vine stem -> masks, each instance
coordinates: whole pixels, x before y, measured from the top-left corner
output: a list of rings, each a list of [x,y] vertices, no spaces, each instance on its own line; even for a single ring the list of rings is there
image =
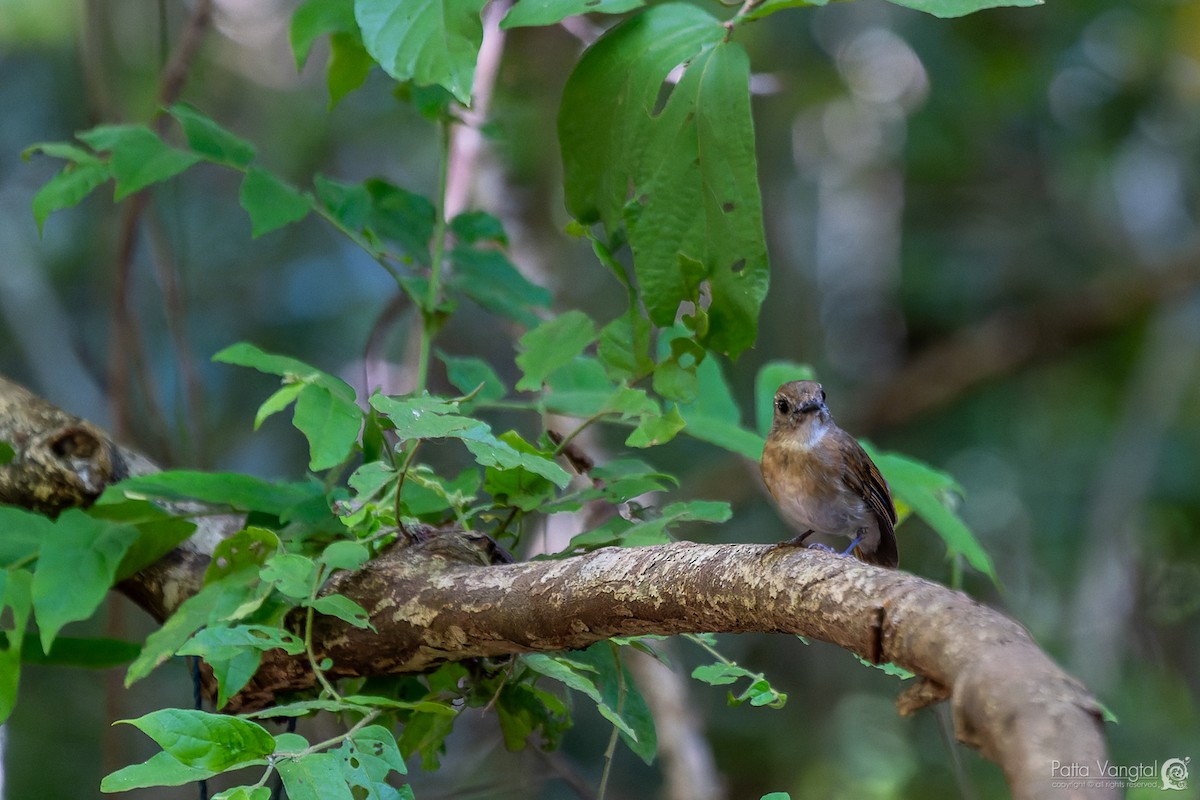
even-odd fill
[[[312,604],[320,587],[324,581],[324,566],[317,571],[309,599],[309,603],[306,609],[304,639],[305,653],[316,678],[330,697],[341,703],[342,698],[327,678],[317,662],[312,644],[312,634],[315,610]]]
[[[595,800],[604,800],[611,769],[615,756],[616,747],[619,736],[619,729],[614,724],[604,756],[604,765]],[[618,718],[622,712],[626,693],[626,688],[624,678],[624,672],[618,648],[610,642],[610,646],[616,665],[616,672],[618,691],[616,711]]]
[[[438,210],[433,235],[433,248],[428,291],[422,311],[422,323],[414,394],[420,395],[426,388],[432,340],[436,327],[436,312],[441,290],[441,279],[447,234],[446,205],[446,195],[449,167],[450,122],[444,121],[440,124],[439,137]]]

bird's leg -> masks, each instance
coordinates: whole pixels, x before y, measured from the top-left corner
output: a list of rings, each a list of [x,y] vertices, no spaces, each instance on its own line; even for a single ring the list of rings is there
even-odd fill
[[[778,548],[793,546],[801,546],[806,539],[816,531],[810,529],[803,533],[784,541],[778,543],[773,547]]]
[[[864,537],[864,532],[860,531],[846,550],[839,554],[843,556],[851,556],[855,548],[861,541]]]

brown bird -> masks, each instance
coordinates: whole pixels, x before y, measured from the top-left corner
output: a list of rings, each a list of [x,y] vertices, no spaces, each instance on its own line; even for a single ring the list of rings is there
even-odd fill
[[[825,403],[825,392],[820,384],[813,381],[791,381],[780,386],[774,398],[774,416],[761,459],[761,471],[767,487],[788,523],[802,533],[779,546],[799,546],[813,533],[848,537],[853,540],[842,556],[854,552],[862,561],[888,567],[898,567],[898,552],[894,529],[897,517],[886,481],[857,441],[835,423]]]

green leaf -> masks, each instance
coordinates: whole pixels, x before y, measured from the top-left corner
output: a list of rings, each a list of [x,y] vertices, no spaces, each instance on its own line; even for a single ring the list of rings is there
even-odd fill
[[[357,403],[318,385],[307,385],[297,398],[293,418],[295,427],[304,434],[310,444],[310,457],[309,468],[314,471],[320,471],[337,466],[348,458],[356,446],[363,419],[363,414]]]
[[[318,560],[333,569],[352,570],[358,569],[370,559],[370,551],[363,545],[356,541],[336,541],[325,548]]]
[[[27,161],[36,153],[41,153],[48,156],[79,164],[88,164],[103,163],[103,161],[92,152],[67,142],[43,142],[31,145],[22,152],[22,158]]]
[[[758,310],[766,293],[768,273],[749,99],[749,62],[740,45],[728,41],[723,23],[696,6],[668,2],[651,8],[608,31],[583,57],[568,81],[558,119],[568,209],[583,223],[602,221],[611,236],[626,222],[633,251],[635,271],[651,321],[663,327],[671,325],[682,302],[699,303],[703,282],[712,301],[705,317],[697,313],[692,325],[705,345],[735,357],[755,341]],[[659,94],[669,73],[680,64],[688,65],[658,114]],[[631,184],[637,211],[625,214]]]
[[[27,633],[21,651],[21,657],[24,662],[49,665],[81,667],[104,669],[127,664],[137,657],[141,649],[140,644],[119,639],[99,638],[56,637],[54,641],[53,654],[47,655],[41,649],[38,637]]]
[[[626,313],[604,326],[600,332],[597,354],[609,376],[614,380],[635,380],[655,369],[650,354],[651,327],[649,321],[644,318],[636,306],[631,306]],[[655,377],[655,391],[661,394]]]
[[[470,106],[474,71],[482,38],[481,10],[486,0],[355,0],[355,13],[367,50],[389,75],[399,81],[411,80],[420,85],[438,84],[451,92],[460,103]]]
[[[355,601],[343,595],[331,594],[317,598],[308,604],[318,612],[322,614],[335,617],[356,627],[375,630],[365,609]]]
[[[44,222],[53,211],[75,206],[99,186],[108,180],[111,176],[108,164],[93,158],[90,162],[67,164],[37,192],[32,201],[32,209],[38,229],[39,237],[42,233]]]
[[[626,446],[644,448],[663,444],[674,438],[677,433],[685,428],[686,424],[677,407],[671,407],[668,412],[658,415],[648,415],[643,417],[638,425],[625,441]]]
[[[160,627],[148,636],[141,652],[127,670],[125,680],[126,687],[143,678],[174,654],[202,626],[212,622],[238,619],[258,608],[270,590],[270,584],[257,581],[258,569],[251,568],[233,572],[207,585],[196,594],[184,601]]]
[[[141,500],[123,500],[116,494],[111,493],[102,496],[102,500],[91,507],[87,512],[90,517],[133,526],[138,531],[138,538],[127,551],[118,569],[116,579],[122,580],[154,563],[191,536],[197,530],[194,522],[170,513],[152,503]]]
[[[549,307],[552,297],[548,291],[525,278],[501,251],[488,249],[484,250],[462,246],[454,248],[450,255],[455,270],[451,273],[450,286],[468,297],[481,307],[493,313],[513,320],[527,327],[534,327],[541,320],[531,309]]]
[[[739,19],[736,24],[743,24],[769,15],[777,11],[788,8],[816,6],[826,6],[830,0],[765,0]]]
[[[356,231],[362,229],[369,219],[372,209],[372,196],[364,183],[345,183],[317,174],[313,179],[318,201],[330,212],[340,225],[349,230]]]
[[[28,560],[37,554],[42,542],[48,538],[54,526],[54,522],[43,515],[12,506],[0,505],[0,567],[7,567],[15,562]]]
[[[104,777],[100,785],[101,792],[108,793],[124,792],[136,789],[159,786],[178,786],[210,778],[225,770],[203,768],[187,765],[167,752],[158,752],[144,763],[124,767]]]
[[[252,237],[257,238],[267,233],[302,219],[312,210],[313,200],[308,194],[298,190],[269,172],[257,167],[252,167],[247,172],[239,191],[239,203],[249,214],[252,224]]]
[[[570,475],[553,461],[536,454],[520,452],[494,435],[486,423],[455,413],[457,405],[427,395],[415,398],[397,398],[376,394],[371,399],[371,405],[392,422],[398,437],[404,439],[451,437],[462,440],[479,464],[504,469],[524,468],[553,482],[561,487],[570,482]]]
[[[438,357],[446,366],[448,379],[453,386],[465,394],[476,393],[472,402],[489,403],[503,399],[508,393],[507,387],[487,362],[475,357],[454,357],[438,351]]]
[[[196,632],[185,645],[178,649],[177,654],[219,658],[228,658],[244,650],[255,650],[262,652],[273,649],[280,649],[293,656],[304,652],[304,642],[300,637],[282,628],[266,625],[242,625],[210,626]]]
[[[498,503],[519,508],[525,511],[531,511],[539,508],[555,496],[555,485],[544,477],[519,466],[512,469],[501,469],[490,467],[486,469],[483,487]],[[543,457],[547,455],[526,441],[513,430],[503,434],[498,438],[520,453],[534,454]]]
[[[284,518],[289,510],[324,496],[320,483],[273,483],[248,475],[237,473],[210,473],[186,470],[172,470],[126,479],[108,490],[130,498],[154,498],[166,500],[196,499],[214,505],[225,505],[240,511],[258,511]]]
[[[276,764],[289,800],[357,800],[343,777],[341,759],[331,752],[320,752],[308,754],[298,758],[280,758]]]
[[[544,26],[557,24],[567,17],[591,13],[619,14],[639,8],[645,4],[644,0],[521,0],[509,10],[500,25],[504,29],[527,26]]]
[[[602,364],[595,357],[577,356],[564,365],[556,369],[545,378],[545,389],[538,401],[539,409],[579,417],[588,417],[601,412],[608,406],[610,400],[620,388],[608,375]]]
[[[888,0],[895,4],[925,12],[937,17],[948,18],[963,16],[981,10],[998,7],[1029,7],[1043,4],[1043,0]]]
[[[256,413],[253,429],[258,430],[262,423],[271,416],[285,409],[294,402],[300,393],[306,388],[306,384],[301,382],[286,383],[261,404]]]
[[[356,396],[353,388],[341,379],[296,359],[286,356],[266,352],[249,343],[239,342],[220,351],[212,357],[213,361],[252,368],[264,373],[281,376],[288,382],[296,381],[318,385],[347,400],[353,401]]]
[[[791,795],[787,792],[771,792],[761,797],[760,800],[791,800]]]
[[[727,522],[732,513],[728,503],[721,501],[688,501],[672,503],[665,507],[653,518],[634,523],[617,516],[598,528],[573,537],[566,549],[591,548],[611,545],[632,547],[661,544],[671,541],[667,530],[675,524],[692,521],[711,522]]]
[[[11,463],[16,458],[16,451],[10,442],[2,440],[0,440],[0,466],[5,466]]]
[[[398,797],[396,790],[387,784],[386,779],[393,770],[405,774],[406,768],[392,732],[380,725],[370,725],[356,732],[332,753],[341,760],[343,776],[357,800],[389,800]]]
[[[573,663],[592,668],[596,674],[595,683],[602,697],[598,707],[603,716],[616,726],[625,744],[647,764],[652,763],[657,749],[657,738],[653,718],[630,673],[619,657],[619,651],[609,643],[603,642],[571,655]]]
[[[306,0],[294,12],[289,29],[289,38],[296,62],[297,70],[302,69],[307,60],[314,42],[323,35],[335,33],[355,33],[359,30],[354,15],[354,0]]]
[[[11,570],[0,570],[0,620],[12,626],[8,630],[0,629],[0,723],[4,722],[12,712],[17,698],[25,631],[32,610],[32,574],[26,570]]]
[[[309,597],[318,568],[313,559],[297,553],[279,553],[268,558],[260,574],[263,581],[273,584],[278,591],[290,598],[303,600]]]
[[[755,408],[758,433],[765,438],[771,426],[774,414],[774,396],[779,387],[786,382],[797,380],[815,380],[815,374],[811,366],[784,360],[774,360],[762,366],[757,374],[755,384]]]
[[[98,152],[112,151],[109,167],[116,183],[115,200],[119,200],[150,185],[173,177],[199,161],[199,156],[172,148],[160,140],[158,136],[145,127],[134,125],[102,125],[78,134],[78,138]]]
[[[881,453],[863,445],[884,476],[894,497],[914,510],[943,540],[951,557],[962,555],[971,566],[998,583],[998,579],[991,559],[970,530],[950,507],[957,495],[962,495],[962,489],[950,476],[915,460],[893,453]]]
[[[56,634],[66,623],[89,618],[103,601],[116,576],[122,558],[138,537],[138,531],[131,526],[106,523],[89,517],[78,509],[70,509],[60,515],[41,546],[33,582],[33,603],[39,628],[43,652],[50,652]]]
[[[211,583],[234,572],[249,568],[256,569],[264,563],[269,556],[278,551],[280,544],[279,538],[273,531],[255,526],[248,526],[234,535],[220,541],[214,548],[211,561],[205,573],[205,583]]]
[[[371,201],[371,213],[369,219],[369,227],[381,236],[398,244],[405,253],[420,263],[426,265],[430,263],[430,242],[435,224],[436,210],[427,198],[379,179],[366,180],[365,186]]]
[[[714,686],[732,684],[743,677],[754,676],[754,674],[745,669],[734,664],[717,663],[695,667],[691,674],[692,678]]]
[[[367,695],[344,695],[340,701],[325,699],[302,700],[275,706],[251,713],[247,716],[265,718],[306,716],[315,711],[327,711],[336,713],[344,711],[365,711],[375,707],[390,709],[415,711],[425,714],[443,715],[453,717],[457,715],[457,710],[448,704],[426,700],[418,701],[404,701],[386,697]]]
[[[759,460],[764,444],[764,438],[744,428],[740,421],[740,412],[716,358],[706,358],[697,369],[698,389],[695,400],[690,403],[680,403],[678,407],[681,415],[686,422],[685,432],[691,437],[712,443],[755,461]]]
[[[268,787],[264,786],[238,786],[220,792],[213,796],[211,800],[270,800],[273,791]]]
[[[449,222],[450,230],[458,241],[467,244],[473,244],[481,242],[492,242],[502,245],[508,245],[508,239],[501,220],[491,214],[481,211],[467,211],[457,215]]]
[[[327,85],[330,96],[329,108],[333,107],[347,94],[363,85],[375,64],[374,60],[364,47],[357,30],[353,32],[336,32],[331,37],[331,55],[327,76]]]
[[[874,668],[879,670],[890,676],[894,676],[902,680],[907,680],[915,677],[915,673],[909,671],[890,662],[880,664],[876,664],[866,660],[855,654],[854,656],[862,665]]]
[[[274,751],[276,742],[269,732],[255,722],[230,716],[188,709],[168,708],[158,710],[135,719],[118,720],[118,724],[129,724],[144,732],[169,754],[186,766],[209,770],[222,771],[257,762]]]
[[[195,153],[210,161],[238,168],[246,167],[255,158],[256,152],[255,147],[249,142],[233,134],[188,104],[180,103],[170,107],[169,112],[182,126],[189,148]]]
[[[520,353],[515,360],[524,375],[516,385],[517,390],[538,391],[548,375],[571,361],[596,339],[595,327],[590,318],[581,311],[572,310],[524,334],[519,341]]]

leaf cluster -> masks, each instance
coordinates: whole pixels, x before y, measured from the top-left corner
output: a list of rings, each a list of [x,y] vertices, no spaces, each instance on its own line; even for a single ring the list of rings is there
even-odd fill
[[[155,740],[163,751],[105,778],[103,791],[185,783],[247,766],[262,768],[260,780],[219,796],[266,800],[266,780],[277,771],[291,797],[410,797],[386,782],[414,752],[433,770],[458,712],[470,707],[494,708],[507,746],[517,750],[535,735],[552,748],[571,724],[572,696],[587,698],[633,752],[649,763],[657,748],[652,718],[620,656],[622,646],[652,651],[645,640],[616,641],[569,654],[533,654],[505,664],[447,664],[430,675],[336,683],[311,643],[315,614],[370,628],[369,612],[345,596],[322,591],[332,573],[357,569],[416,522],[479,531],[518,547],[529,520],[600,504],[616,512],[573,538],[559,557],[601,546],[665,543],[680,524],[729,520],[728,504],[694,499],[661,500],[678,482],[640,457],[596,465],[577,448],[576,435],[597,422],[623,429],[625,448],[647,451],[682,434],[757,461],[770,418],[772,393],[782,381],[812,376],[807,366],[775,361],[760,370],[755,386],[756,425],[745,425],[721,366],[753,344],[769,278],[749,94],[750,61],[735,36],[741,26],[785,8],[824,3],[801,0],[750,0],[735,11],[671,2],[644,7],[641,0],[520,0],[508,11],[503,27],[552,25],[579,13],[626,15],[585,52],[567,81],[558,121],[571,234],[587,239],[598,261],[628,294],[626,307],[612,319],[596,320],[579,311],[550,315],[551,294],[525,278],[504,252],[507,238],[499,219],[478,211],[444,219],[441,197],[427,198],[379,177],[351,184],[319,173],[300,188],[262,167],[256,146],[185,103],[164,110],[177,125],[163,137],[146,125],[105,125],[28,149],[66,162],[32,201],[39,231],[53,211],[73,206],[111,179],[117,202],[204,163],[242,174],[239,198],[256,238],[312,216],[321,217],[385,268],[423,319],[417,386],[410,394],[358,396],[344,380],[303,362],[241,342],[219,352],[214,359],[279,377],[280,387],[261,404],[253,425],[286,411],[309,445],[308,479],[279,483],[241,474],[174,471],[131,479],[110,489],[95,506],[50,519],[0,506],[0,721],[12,711],[22,660],[106,665],[128,662],[127,685],[176,655],[202,658],[216,679],[218,708],[248,685],[268,650],[308,659],[321,690],[269,710],[274,717],[336,712],[352,723],[346,735],[313,744],[294,734],[272,735],[254,719],[167,708],[128,722]],[[290,35],[298,68],[321,37],[330,37],[328,84],[332,106],[378,67],[396,81],[396,96],[415,105],[445,132],[470,102],[484,0],[306,0],[293,15]],[[244,528],[218,546],[203,585],[143,644],[61,637],[62,626],[93,615],[111,585],[153,562],[191,534],[195,524],[171,505],[185,500],[245,516]],[[906,516],[915,512],[944,539],[949,553],[994,578],[990,560],[953,509],[961,490],[949,476],[898,454],[871,451]],[[463,301],[473,303],[519,330],[512,368],[500,369],[471,354],[436,353],[457,396],[426,392],[434,337]],[[760,675],[720,657],[710,638],[696,637],[716,659],[692,676],[713,686],[750,682],[731,702],[779,708],[787,698]],[[942,17],[1037,0],[895,0]],[[570,429],[495,430],[497,411],[574,419]],[[0,441],[0,467],[20,457],[19,449]]]

